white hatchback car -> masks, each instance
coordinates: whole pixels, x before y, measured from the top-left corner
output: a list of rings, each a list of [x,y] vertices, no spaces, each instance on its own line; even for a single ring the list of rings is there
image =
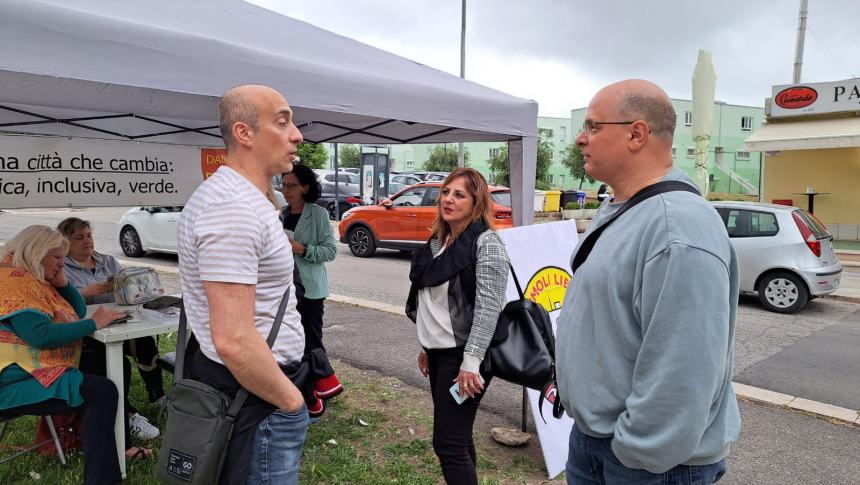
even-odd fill
[[[182,206],[147,206],[143,207],[136,207],[124,213],[119,222],[119,244],[124,254],[130,257],[139,257],[144,255],[146,251],[177,253],[176,240],[177,227]]]
[[[762,305],[768,310],[780,313],[794,313],[803,308],[809,300],[838,290],[842,269],[833,249],[832,237],[825,225],[804,209],[788,206],[761,203],[720,201],[713,203],[726,225],[728,234],[738,256],[740,275],[740,292],[745,293],[756,293]]]

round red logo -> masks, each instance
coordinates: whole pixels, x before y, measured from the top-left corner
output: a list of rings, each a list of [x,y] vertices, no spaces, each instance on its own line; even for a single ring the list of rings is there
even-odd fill
[[[787,109],[797,109],[806,107],[814,103],[818,96],[817,91],[811,87],[801,86],[797,86],[784,89],[775,96],[775,101],[778,106]]]

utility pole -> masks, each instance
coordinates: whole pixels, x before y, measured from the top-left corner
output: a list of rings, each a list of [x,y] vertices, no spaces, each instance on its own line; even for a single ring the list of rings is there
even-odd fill
[[[793,75],[793,83],[796,84],[800,83],[805,36],[806,26],[808,0],[801,0],[800,3],[798,29],[796,43],[796,48]]]
[[[460,77],[465,79],[465,42],[466,20],[466,0],[462,0],[461,17],[461,28],[460,51]],[[458,161],[458,167],[464,167],[465,164],[464,142],[459,142]]]

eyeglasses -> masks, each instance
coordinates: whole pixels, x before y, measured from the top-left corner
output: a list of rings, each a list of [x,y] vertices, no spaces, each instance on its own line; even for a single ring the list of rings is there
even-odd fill
[[[300,187],[301,185],[302,184],[294,183],[284,183],[286,184],[282,184],[282,187],[287,190],[291,190],[297,187]]]
[[[590,120],[585,120],[582,125],[580,132],[592,135],[599,131],[599,125],[627,125],[632,124],[636,122],[636,120],[628,121],[617,121],[601,122],[597,122]]]

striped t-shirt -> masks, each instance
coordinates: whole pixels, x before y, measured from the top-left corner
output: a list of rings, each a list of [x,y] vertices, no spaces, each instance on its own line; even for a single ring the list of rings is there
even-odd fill
[[[290,244],[278,218],[278,213],[262,192],[236,171],[223,165],[195,191],[183,209],[177,231],[177,238],[181,284],[189,328],[194,334],[204,355],[217,362],[223,363],[217,354],[211,338],[209,308],[202,281],[256,285],[254,321],[257,330],[265,340],[270,332],[282,295],[292,279],[294,263]],[[296,307],[295,292],[290,284],[290,298],[277,339],[271,351],[279,365],[301,360],[304,348],[304,333]]]

